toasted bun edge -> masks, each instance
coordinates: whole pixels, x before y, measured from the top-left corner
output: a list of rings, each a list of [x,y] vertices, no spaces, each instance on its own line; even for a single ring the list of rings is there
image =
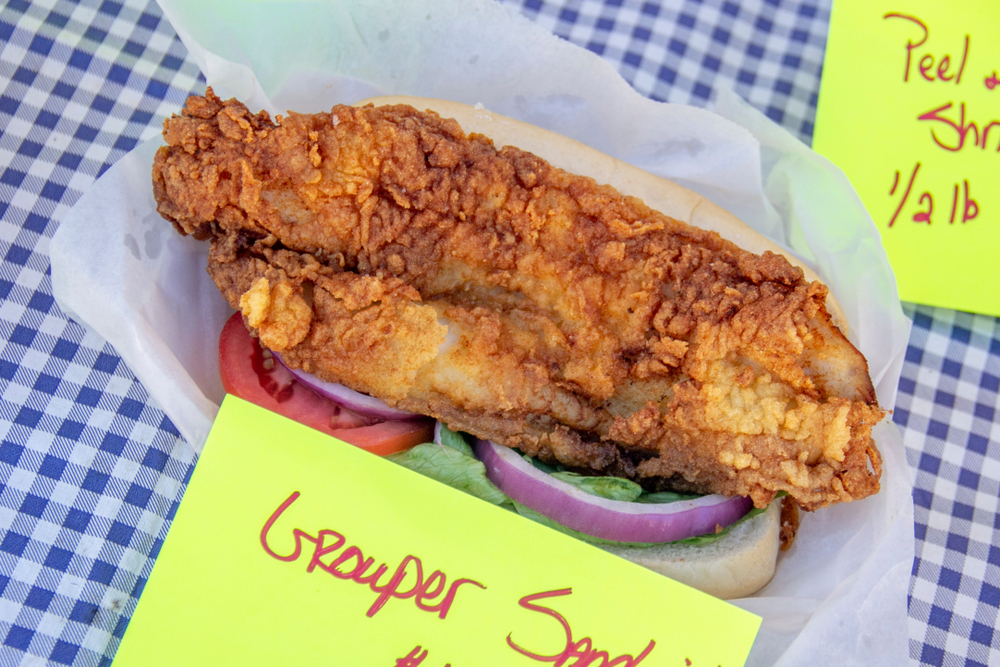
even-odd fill
[[[632,547],[602,546],[605,550],[689,586],[723,599],[735,599],[753,594],[769,583],[775,572],[780,543],[780,499],[771,503],[765,512],[749,519],[731,529],[727,535],[707,545],[693,545],[672,543],[650,547]]]

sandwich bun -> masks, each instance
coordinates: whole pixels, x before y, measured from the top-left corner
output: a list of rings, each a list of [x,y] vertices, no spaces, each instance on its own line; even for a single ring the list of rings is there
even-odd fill
[[[601,546],[607,551],[689,586],[723,599],[732,599],[751,595],[769,582],[774,575],[780,544],[780,512],[781,499],[776,499],[765,511],[733,527],[724,537],[704,545],[670,543],[649,547]]]

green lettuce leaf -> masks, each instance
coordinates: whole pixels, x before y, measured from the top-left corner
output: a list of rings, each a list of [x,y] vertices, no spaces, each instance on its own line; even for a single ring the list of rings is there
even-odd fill
[[[698,495],[686,495],[667,491],[651,493],[645,492],[635,501],[638,502],[652,504],[663,504],[692,499],[699,497]]]
[[[473,457],[470,448],[468,455],[459,448],[433,443],[424,443],[407,450],[386,457],[407,468],[496,505],[504,504],[509,499],[487,478],[484,464]]]
[[[406,451],[390,455],[388,459],[407,468],[496,505],[515,510],[524,517],[581,540],[596,544],[641,547],[654,546],[654,543],[636,543],[605,540],[566,527],[538,512],[513,501],[495,486],[486,475],[484,464],[478,460],[462,434],[450,430],[442,425],[441,432],[442,444],[430,443],[421,444]],[[546,464],[532,457],[524,456],[534,466],[563,481],[593,495],[608,499],[649,503],[668,503],[698,497],[668,492],[647,493],[637,484],[624,478],[586,476],[571,472],[561,466]],[[680,540],[675,543],[698,545],[708,544],[724,536],[735,526],[766,510],[754,508],[743,518],[719,532]]]
[[[442,423],[440,426],[440,437],[443,445],[450,447],[470,457],[475,458],[471,447],[461,433],[451,430]]]
[[[521,456],[537,469],[593,495],[612,500],[649,503],[653,504],[674,502],[699,497],[695,495],[686,495],[669,492],[650,493],[643,490],[641,486],[630,480],[618,477],[594,476],[587,476],[572,472],[558,464],[545,463],[534,457],[523,455]]]
[[[614,477],[606,477],[584,476],[573,472],[563,471],[549,474],[554,478],[558,479],[593,495],[607,499],[632,502],[639,498],[642,493],[642,487],[634,482],[626,479]]]

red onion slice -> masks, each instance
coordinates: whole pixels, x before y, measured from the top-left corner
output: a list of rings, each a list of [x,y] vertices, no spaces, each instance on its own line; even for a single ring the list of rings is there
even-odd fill
[[[324,381],[304,371],[290,367],[284,362],[278,353],[272,351],[272,355],[301,382],[317,393],[351,410],[360,414],[379,418],[386,421],[398,421],[418,418],[422,415],[390,407],[380,399],[353,390],[343,385]]]
[[[750,498],[712,495],[664,504],[654,504],[609,500],[588,493],[552,477],[535,467],[514,450],[478,438],[474,445],[476,456],[485,464],[487,477],[513,500],[534,510],[569,528],[606,540],[637,543],[663,543],[715,532],[717,527],[728,526],[744,516],[753,507]]]

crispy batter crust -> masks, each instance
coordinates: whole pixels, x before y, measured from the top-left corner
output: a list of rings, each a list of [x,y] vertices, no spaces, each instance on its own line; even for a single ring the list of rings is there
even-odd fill
[[[798,510],[798,506],[793,498],[786,496],[781,499],[780,524],[780,550],[785,551],[789,549],[793,543],[799,527],[800,519]]]
[[[497,150],[486,136],[464,134],[456,122],[405,106],[334,108],[331,112],[272,120],[266,113],[252,114],[238,101],[222,101],[209,91],[164,124],[167,145],[156,156],[152,178],[159,212],[182,233],[212,241],[209,272],[229,302],[281,351],[286,362],[402,407],[432,415],[459,429],[574,467],[633,477],[650,486],[751,496],[760,507],[783,489],[807,510],[877,492],[880,461],[870,430],[881,417],[864,359],[833,324],[825,308],[826,286],[804,281],[801,271],[776,254],[751,255],[719,237],[653,211],[636,199],[551,166],[539,157],[508,146]]]

